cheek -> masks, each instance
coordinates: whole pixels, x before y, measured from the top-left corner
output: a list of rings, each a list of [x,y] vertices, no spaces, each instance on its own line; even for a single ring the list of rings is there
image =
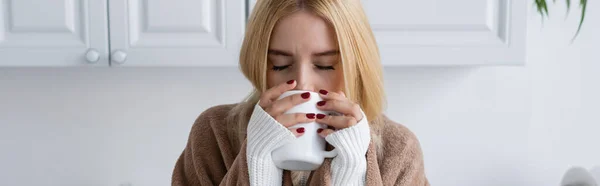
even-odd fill
[[[337,72],[337,70],[334,72],[329,72],[323,73],[319,76],[321,77],[319,81],[318,81],[321,85],[319,86],[328,90],[335,91],[343,90],[344,84],[343,75],[341,72]]]
[[[287,81],[288,78],[286,76],[285,78],[285,73],[280,73],[273,71],[269,70],[267,73],[267,89],[269,89],[273,87],[283,83]]]
[[[272,72],[268,71],[270,72],[267,72],[267,89],[269,89],[275,85],[276,84],[275,80],[277,79]]]
[[[334,83],[335,85],[338,90],[343,90],[345,85],[344,84],[344,79],[343,74],[341,70],[340,70],[336,72],[335,81]]]

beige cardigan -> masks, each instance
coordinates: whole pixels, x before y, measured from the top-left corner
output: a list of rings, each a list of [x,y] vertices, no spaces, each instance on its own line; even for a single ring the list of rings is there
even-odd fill
[[[216,106],[208,109],[199,116],[192,127],[186,147],[177,161],[172,176],[172,186],[219,185],[249,185],[249,177],[246,159],[246,147],[245,140],[238,149],[232,142],[237,140],[234,135],[230,135],[232,128],[228,128],[228,124],[225,119],[235,104]],[[372,130],[372,135],[381,136],[382,151],[378,153],[372,140],[366,155],[367,165],[366,185],[428,186],[429,184],[424,172],[424,167],[421,149],[418,141],[415,135],[405,127],[390,120],[383,115],[384,123],[382,130]],[[330,185],[330,167],[331,159],[326,159],[321,167],[311,173],[308,179],[308,185]],[[282,186],[292,186],[292,173],[284,169]],[[328,151],[333,148],[328,144]]]

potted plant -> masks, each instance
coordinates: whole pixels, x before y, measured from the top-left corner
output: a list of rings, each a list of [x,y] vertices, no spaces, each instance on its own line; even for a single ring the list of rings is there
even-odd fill
[[[537,8],[537,11],[541,14],[542,18],[542,19],[548,17],[549,17],[548,5],[546,1],[547,0],[534,0]],[[579,25],[574,37],[572,38],[575,39],[579,33],[582,27],[585,17],[586,10],[587,4],[587,0],[579,0],[579,4],[581,9],[581,16]],[[566,0],[567,8],[567,12],[569,12],[571,4],[571,0]],[[553,0],[554,4],[557,0]]]

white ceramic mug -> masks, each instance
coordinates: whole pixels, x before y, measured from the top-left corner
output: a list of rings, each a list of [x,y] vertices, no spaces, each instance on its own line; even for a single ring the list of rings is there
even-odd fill
[[[335,149],[331,151],[326,151],[326,140],[318,135],[317,130],[320,128],[326,129],[328,125],[320,124],[313,122],[309,122],[307,123],[300,123],[288,128],[294,130],[297,128],[304,127],[305,131],[303,135],[297,138],[293,141],[282,146],[276,149],[272,152],[272,157],[276,166],[282,169],[289,170],[303,171],[306,170],[316,170],[323,162],[325,158],[332,158],[338,155]],[[317,109],[316,103],[323,100],[322,99],[317,92],[310,92],[310,100],[301,104],[295,106],[285,112],[285,114],[296,113],[310,113],[330,115],[335,115],[338,113],[325,111]],[[295,90],[284,92],[278,99],[281,99],[291,95],[304,93],[308,91]]]

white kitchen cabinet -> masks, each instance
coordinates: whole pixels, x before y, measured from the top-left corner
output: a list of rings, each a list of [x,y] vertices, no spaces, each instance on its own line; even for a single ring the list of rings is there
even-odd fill
[[[50,1],[34,0],[0,0],[0,66],[108,66],[107,8],[107,1],[91,0],[54,0]]]
[[[215,66],[236,67],[248,12],[254,7],[255,0],[57,0],[50,1],[33,0],[0,0],[0,66]],[[384,66],[497,65],[514,65],[525,64],[526,1],[510,0],[422,0],[416,1],[362,0],[363,4],[379,46]]]
[[[96,66],[175,66],[237,66],[240,47],[245,27],[246,13],[245,0],[82,0],[55,0],[51,1],[33,0],[0,0],[0,66],[75,66],[79,65]]]
[[[362,3],[376,37],[384,66],[417,66],[476,65],[517,65],[524,64],[525,58],[525,44],[527,12],[526,7],[532,1],[514,0],[429,0],[407,1],[385,0],[362,0]],[[250,8],[254,6],[255,0],[250,0]]]
[[[109,0],[111,62],[111,66],[236,66],[238,61],[240,47],[245,27],[245,0],[129,0]]]

